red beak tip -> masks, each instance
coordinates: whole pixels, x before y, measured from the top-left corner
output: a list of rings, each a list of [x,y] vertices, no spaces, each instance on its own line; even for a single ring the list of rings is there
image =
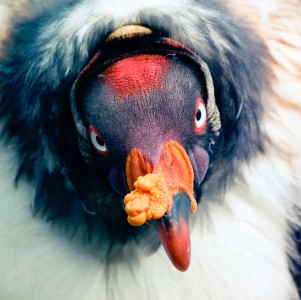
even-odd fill
[[[175,245],[170,244],[166,245],[164,242],[163,245],[168,256],[170,260],[177,270],[184,272],[185,271],[189,268],[191,255],[190,246],[190,240],[185,243],[184,243],[180,246],[179,244]]]
[[[190,263],[190,255],[188,259],[186,259],[186,260],[182,258],[182,259],[177,261],[173,261],[171,260],[175,268],[182,272],[184,272],[188,270]]]
[[[178,270],[183,272],[187,270],[190,264],[191,252],[190,229],[189,222],[190,206],[191,204],[189,198],[183,193],[179,193],[174,197],[173,210],[169,215],[164,215],[161,219],[151,221],[154,225],[156,229],[166,253],[172,263]]]
[[[182,220],[182,224],[181,229],[183,230],[171,230],[167,231],[160,226],[159,227],[159,235],[163,246],[168,256],[172,263],[178,270],[183,272],[187,270],[190,264],[191,252],[190,232],[189,228],[189,224]]]

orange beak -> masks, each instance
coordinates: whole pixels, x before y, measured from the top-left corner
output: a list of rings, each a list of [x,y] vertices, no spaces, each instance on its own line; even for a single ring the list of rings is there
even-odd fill
[[[128,214],[128,222],[134,226],[138,226],[150,221],[157,230],[162,243],[167,253],[175,267],[184,272],[188,268],[190,261],[190,241],[189,214],[194,213],[197,207],[196,201],[193,195],[193,187],[194,175],[192,166],[185,150],[176,141],[169,141],[164,146],[160,156],[159,162],[154,166],[140,149],[134,149],[128,154],[126,165],[126,174],[128,186],[131,192],[125,196],[124,200],[125,204],[125,209]]]

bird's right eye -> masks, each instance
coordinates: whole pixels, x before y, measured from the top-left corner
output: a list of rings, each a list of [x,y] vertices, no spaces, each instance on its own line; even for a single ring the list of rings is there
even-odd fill
[[[89,132],[91,140],[92,143],[95,149],[100,155],[105,156],[108,154],[108,149],[103,138],[92,124],[89,127]]]

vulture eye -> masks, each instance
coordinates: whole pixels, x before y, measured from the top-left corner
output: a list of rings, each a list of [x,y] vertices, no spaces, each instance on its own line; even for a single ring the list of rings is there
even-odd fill
[[[93,145],[96,150],[100,155],[104,156],[108,154],[108,150],[103,138],[98,132],[93,125],[90,125],[89,128],[89,130],[91,141]]]
[[[206,108],[202,98],[200,97],[198,97],[196,105],[195,113],[194,118],[194,130],[196,134],[200,134],[205,130],[206,126],[207,117],[206,114]]]

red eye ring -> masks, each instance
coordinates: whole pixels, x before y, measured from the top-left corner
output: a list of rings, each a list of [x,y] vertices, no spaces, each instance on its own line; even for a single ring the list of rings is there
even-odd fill
[[[206,107],[202,98],[200,97],[197,98],[197,99],[195,111],[194,116],[194,130],[196,134],[200,134],[204,132],[206,128],[207,122],[207,116]]]
[[[92,125],[90,125],[89,128],[89,133],[91,141],[95,149],[100,155],[105,156],[109,153],[108,149],[105,143],[104,139],[99,133],[96,128]]]

